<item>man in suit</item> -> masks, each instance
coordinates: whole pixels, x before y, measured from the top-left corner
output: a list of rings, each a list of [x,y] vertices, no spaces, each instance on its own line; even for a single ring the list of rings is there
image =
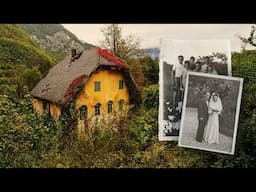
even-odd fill
[[[204,130],[208,120],[208,104],[210,96],[210,94],[211,93],[207,92],[205,94],[201,99],[198,104],[198,128],[197,132],[196,139],[198,142],[202,142],[203,140]]]

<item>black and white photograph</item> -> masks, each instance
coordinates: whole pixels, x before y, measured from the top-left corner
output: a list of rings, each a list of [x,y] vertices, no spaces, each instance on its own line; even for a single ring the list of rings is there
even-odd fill
[[[159,124],[158,137],[160,141],[165,141],[178,140],[180,129],[181,118],[183,101],[187,76],[187,72],[195,72],[227,76],[231,76],[231,45],[230,40],[218,40],[214,39],[208,40],[176,40],[165,38],[160,40],[160,56],[159,60],[160,70],[160,86],[159,109]]]
[[[224,76],[209,74],[204,74],[196,72],[188,72],[187,77],[186,87],[184,99],[181,122],[181,127],[178,145],[182,147],[186,147],[222,153],[229,154],[234,154],[237,130],[238,123],[243,82],[242,78]]]

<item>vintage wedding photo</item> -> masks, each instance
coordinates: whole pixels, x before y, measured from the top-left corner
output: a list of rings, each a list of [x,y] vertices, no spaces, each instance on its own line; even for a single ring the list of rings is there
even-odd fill
[[[187,74],[189,71],[220,75],[231,75],[231,49],[230,40],[176,40],[165,38],[160,41],[160,57],[159,61],[160,69],[160,90],[159,113],[159,128],[158,137],[160,141],[174,140],[178,140],[182,110],[183,99],[184,95]]]
[[[242,90],[243,82],[242,78],[224,76],[208,74],[204,74],[196,72],[189,72],[187,76],[186,89],[185,93],[181,123],[181,128],[178,146],[193,148],[204,150],[229,154],[234,154],[239,114]]]

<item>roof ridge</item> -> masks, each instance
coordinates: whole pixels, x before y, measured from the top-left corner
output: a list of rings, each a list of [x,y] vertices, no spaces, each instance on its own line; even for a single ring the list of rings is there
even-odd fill
[[[111,53],[106,49],[98,48],[97,51],[98,54],[109,61],[114,63],[115,64],[120,68],[129,69],[129,65],[123,60],[119,57]]]

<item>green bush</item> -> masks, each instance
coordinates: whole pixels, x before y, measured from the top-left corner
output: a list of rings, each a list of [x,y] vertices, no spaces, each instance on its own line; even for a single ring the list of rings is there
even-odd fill
[[[13,102],[6,96],[0,96],[0,112],[1,110],[0,119],[0,152],[0,167],[42,167],[41,160],[43,155],[47,153],[51,149],[57,147],[60,140],[56,139],[62,134],[58,134],[58,130],[56,124],[52,119],[46,118],[39,120],[36,115],[32,112],[31,99],[29,96],[24,100],[18,104]]]
[[[159,101],[159,86],[158,84],[154,84],[152,85],[151,85],[147,87],[146,87],[142,90],[143,92],[143,100],[142,104],[145,109],[158,109]]]
[[[153,60],[151,57],[147,56],[146,56],[142,58],[141,57],[140,62],[142,66],[142,70],[145,77],[145,84],[146,86],[154,84],[157,84],[159,80],[159,60],[157,59]]]
[[[32,90],[40,80],[41,78],[41,74],[39,70],[35,67],[31,69],[29,68],[25,69],[21,76],[21,81],[19,81],[23,84],[21,85],[26,85],[30,91],[31,90]]]

